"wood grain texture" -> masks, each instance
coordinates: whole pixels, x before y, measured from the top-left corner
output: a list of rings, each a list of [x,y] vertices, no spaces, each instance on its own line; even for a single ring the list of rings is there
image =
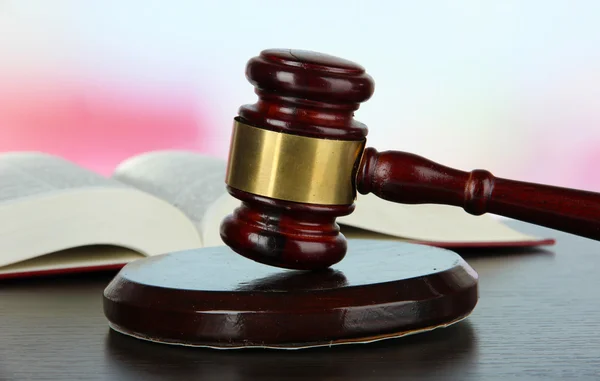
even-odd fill
[[[360,103],[368,100],[374,93],[374,81],[359,64],[337,57],[315,52],[287,49],[269,49],[261,52],[259,56],[251,58],[246,65],[246,78],[255,88],[258,99],[256,103],[241,106],[238,113],[243,122],[261,128],[304,136],[345,140],[362,140],[368,133],[367,127],[353,118]]]
[[[138,260],[125,266],[104,291],[104,314],[116,331],[143,339],[165,343],[212,347],[307,348],[388,339],[447,326],[463,319],[472,311],[478,301],[477,274],[461,257],[451,251],[429,246],[379,240],[350,240],[347,258],[335,267],[322,271],[291,271],[260,264],[240,256],[226,246],[187,250]]]
[[[510,225],[530,234],[557,237],[557,245],[547,250],[508,251],[504,250],[472,250],[462,255],[480,275],[480,301],[472,315],[461,324],[431,333],[366,346],[362,345],[289,352],[265,350],[239,351],[221,351],[157,345],[111,333],[102,312],[102,292],[115,273],[4,282],[0,283],[0,380],[156,380],[171,379],[188,380],[207,379],[230,380],[342,379],[347,380],[499,380],[516,379],[558,380],[573,379],[596,380],[600,378],[600,280],[597,274],[600,267],[600,242],[515,222]]]
[[[364,68],[356,63],[340,58],[315,52],[286,49],[267,49],[249,60],[246,66],[246,78],[255,88],[258,99],[256,103],[243,105],[239,108],[238,115],[242,123],[263,129],[316,138],[361,141],[365,139],[368,129],[364,124],[354,119],[354,112],[359,108],[359,104],[369,99],[374,92],[374,81]],[[292,202],[257,196],[228,186],[229,194],[243,201],[242,206],[224,220],[221,227],[221,237],[226,244],[241,255],[259,262],[289,269],[324,269],[340,261],[346,253],[347,245],[335,222],[335,218],[352,213],[355,205],[320,205]]]
[[[278,200],[249,193],[230,187],[226,187],[229,193],[241,201],[241,205],[223,220],[220,227],[220,235],[224,243],[237,253],[256,262],[284,268],[302,270],[327,268],[343,259],[347,250],[347,242],[344,236],[340,234],[340,227],[335,222],[336,218],[351,213],[354,209],[354,205],[314,205]]]
[[[594,239],[600,240],[600,193],[498,178],[486,170],[462,171],[444,166],[414,154],[396,151],[377,152],[375,148],[366,148],[364,154],[363,161],[357,176],[357,190],[363,194],[372,193],[386,200],[400,203],[417,204],[441,204],[457,206],[474,215],[491,213],[528,222]]]

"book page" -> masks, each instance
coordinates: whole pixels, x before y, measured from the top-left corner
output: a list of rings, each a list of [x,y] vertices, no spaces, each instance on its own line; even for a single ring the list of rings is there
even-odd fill
[[[456,244],[477,243],[489,245],[503,243],[522,244],[535,241],[543,241],[538,237],[533,237],[517,231],[504,224],[498,219],[488,214],[477,216],[468,213],[460,207],[446,205],[426,204],[402,204],[386,201],[372,194],[364,195],[358,194],[355,210],[352,214],[338,218],[339,223],[356,228],[348,231],[357,236],[364,236],[366,232],[360,232],[357,228],[388,236],[394,236],[421,242],[441,243],[448,247]]]
[[[113,178],[119,181],[137,188],[162,199],[178,208],[192,220],[200,230],[203,217],[207,209],[217,198],[226,193],[225,184],[226,161],[222,159],[187,151],[167,151],[150,152],[133,157],[120,164],[113,173]]]
[[[91,245],[72,248],[51,253],[38,257],[22,261],[6,266],[0,268],[0,279],[11,275],[32,274],[58,271],[61,272],[71,272],[68,270],[79,270],[93,268],[99,269],[114,266],[120,266],[129,262],[143,257],[140,253],[123,247],[104,245]]]
[[[182,212],[167,202],[126,184],[103,176],[58,156],[37,152],[10,152],[0,154],[0,276],[25,276],[29,273],[83,269],[120,265],[142,256],[149,256],[201,246],[201,237],[195,226]],[[89,248],[95,245],[110,245],[114,250],[94,250]],[[84,247],[88,250],[78,250]]]
[[[56,156],[37,152],[12,152],[0,154],[0,204],[38,195],[63,191],[75,188],[104,187],[119,188],[125,185],[78,166],[72,162]]]

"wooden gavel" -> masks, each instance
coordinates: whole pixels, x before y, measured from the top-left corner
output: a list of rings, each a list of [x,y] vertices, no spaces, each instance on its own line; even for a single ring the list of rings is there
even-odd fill
[[[228,192],[243,203],[221,224],[221,236],[224,242],[237,253],[258,262],[283,268],[313,270],[326,268],[342,260],[347,250],[347,243],[336,222],[336,218],[352,213],[357,192],[363,194],[372,193],[383,199],[399,203],[418,204],[425,203],[457,206],[474,215],[492,213],[598,240],[600,236],[600,194],[592,192],[497,178],[484,169],[466,172],[446,167],[414,154],[392,151],[379,152],[373,148],[366,148],[367,126],[353,119],[353,112],[374,93],[374,81],[360,65],[343,59],[315,52],[273,49],[264,51],[247,63],[246,77],[252,83],[259,98],[256,104],[242,106],[234,123],[226,180]]]

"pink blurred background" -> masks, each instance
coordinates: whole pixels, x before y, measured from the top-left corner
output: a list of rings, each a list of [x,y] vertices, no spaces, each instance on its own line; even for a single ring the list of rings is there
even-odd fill
[[[461,169],[487,168],[499,176],[600,191],[600,22],[600,1],[531,1],[478,2],[427,1],[419,2],[317,1],[289,2],[275,1],[175,1],[0,1],[0,151],[37,150],[60,155],[107,176],[122,159],[154,149],[189,149],[226,158],[232,119],[241,104],[255,101],[253,90],[244,77],[245,62],[265,48],[286,47],[321,51],[358,61],[376,80],[375,96],[356,113],[356,118],[370,126],[369,144],[378,148],[407,150]]]

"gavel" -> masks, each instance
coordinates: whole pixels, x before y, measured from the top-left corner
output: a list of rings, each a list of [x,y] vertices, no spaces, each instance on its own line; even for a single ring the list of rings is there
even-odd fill
[[[222,348],[307,348],[379,341],[424,332],[458,323],[469,316],[479,301],[478,273],[458,254],[446,249],[412,243],[362,239],[346,240],[335,219],[353,212],[358,194],[372,193],[390,202],[446,204],[461,207],[471,214],[493,213],[596,239],[600,238],[600,194],[584,191],[501,179],[484,170],[465,172],[440,165],[417,155],[393,151],[381,152],[366,146],[367,126],[355,120],[353,114],[374,92],[374,81],[360,65],[340,58],[312,52],[289,50],[266,50],[246,64],[246,77],[255,86],[258,102],[242,106],[235,118],[225,181],[229,193],[242,202],[221,224],[222,245],[181,251],[140,259],[126,265],[104,290],[103,309],[112,330],[144,340],[161,343]]]
[[[371,193],[390,202],[413,204],[442,204],[460,207],[472,215],[491,213],[598,240],[600,236],[600,193],[494,177],[489,171],[478,169],[468,172],[447,167],[412,153],[393,151],[378,152],[375,148],[366,147],[367,126],[354,119],[354,112],[374,93],[374,81],[361,65],[335,56],[302,50],[268,49],[248,61],[245,75],[254,88],[259,100],[254,104],[242,105],[234,121],[226,177],[227,192],[241,201],[240,206],[222,221],[220,235],[225,244],[240,255],[261,263],[282,268],[305,270],[325,269],[342,260],[347,252],[347,242],[335,220],[354,211],[357,194]]]

